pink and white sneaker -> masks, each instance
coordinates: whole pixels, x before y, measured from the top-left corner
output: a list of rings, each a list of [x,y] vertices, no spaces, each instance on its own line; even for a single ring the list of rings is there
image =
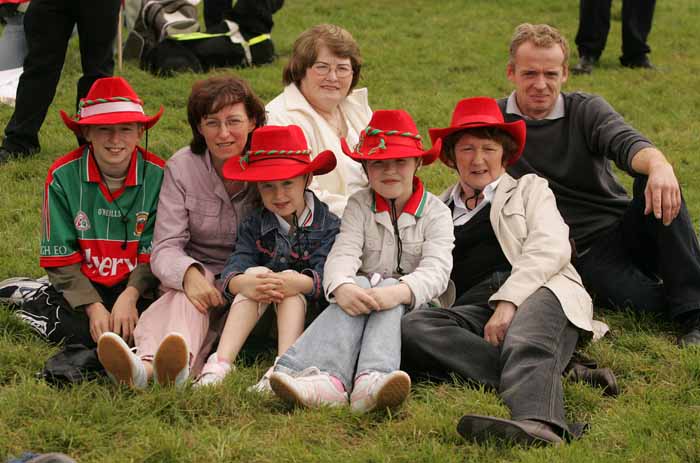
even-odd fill
[[[230,362],[219,361],[216,352],[209,356],[207,362],[202,369],[201,373],[194,385],[194,387],[213,386],[220,384],[231,371],[235,370],[235,366],[229,363]]]
[[[364,374],[356,378],[350,398],[352,412],[362,413],[389,408],[395,408],[405,401],[408,396],[410,391],[411,381],[409,375],[401,370],[397,370],[387,374],[375,371]]]
[[[284,401],[290,404],[303,406],[313,408],[324,406],[332,407],[348,405],[348,397],[347,392],[339,390],[327,373],[322,372],[315,367],[311,367],[302,371],[300,376],[294,377],[282,372],[273,372],[270,378],[270,385],[274,393]]]

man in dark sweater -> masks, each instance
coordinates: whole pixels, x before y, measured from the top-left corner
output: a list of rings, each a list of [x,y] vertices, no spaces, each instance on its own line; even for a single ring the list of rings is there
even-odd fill
[[[672,166],[652,143],[632,127],[600,96],[582,93],[561,93],[561,87],[568,77],[568,46],[565,38],[555,29],[547,25],[523,24],[517,27],[511,42],[507,76],[516,88],[509,97],[498,101],[506,121],[525,119],[527,126],[527,140],[523,155],[507,172],[517,178],[527,173],[535,173],[548,179],[561,213],[570,228],[570,235],[575,244],[574,264],[597,305],[661,313],[680,324],[683,330],[678,342],[684,345],[700,345],[700,248]],[[634,178],[633,195],[631,200],[613,173],[610,160]]]

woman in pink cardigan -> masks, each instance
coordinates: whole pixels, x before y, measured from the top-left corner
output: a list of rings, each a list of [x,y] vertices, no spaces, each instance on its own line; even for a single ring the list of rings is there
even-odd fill
[[[195,83],[189,98],[187,110],[193,137],[190,145],[179,150],[167,162],[159,200],[151,263],[153,273],[160,279],[164,294],[142,314],[135,330],[135,353],[119,337],[103,337],[98,344],[99,359],[115,382],[137,388],[145,388],[152,377],[160,384],[184,385],[195,363],[200,367],[216,336],[213,322],[222,318],[225,302],[220,289],[214,285],[215,276],[220,273],[235,244],[238,225],[259,202],[257,190],[243,182],[225,180],[222,175],[223,164],[229,158],[242,154],[247,147],[251,131],[265,124],[265,112],[263,104],[243,79],[230,75],[212,77]]]

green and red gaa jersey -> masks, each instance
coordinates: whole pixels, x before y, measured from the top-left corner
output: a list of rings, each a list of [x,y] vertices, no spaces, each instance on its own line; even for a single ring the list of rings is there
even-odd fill
[[[64,266],[82,262],[81,272],[92,281],[110,287],[124,280],[139,263],[149,263],[159,193],[163,176],[164,160],[138,147],[134,150],[124,185],[110,195],[94,158],[86,145],[56,160],[49,169],[45,184],[42,220],[42,237],[40,249],[40,265],[46,268]]]

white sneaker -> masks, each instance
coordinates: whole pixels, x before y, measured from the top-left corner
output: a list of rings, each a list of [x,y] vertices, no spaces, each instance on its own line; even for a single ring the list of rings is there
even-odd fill
[[[300,376],[294,377],[282,372],[273,372],[270,377],[270,386],[274,393],[284,401],[290,404],[296,405],[300,405],[311,408],[323,406],[333,407],[347,405],[348,403],[348,396],[346,392],[340,392],[332,381],[327,373],[322,372],[315,367],[310,367],[301,372]]]
[[[112,332],[105,332],[99,337],[97,349],[98,357],[107,372],[108,376],[117,384],[127,385],[135,389],[144,389],[147,385],[147,376],[145,368],[141,360],[132,350],[120,336]]]
[[[213,386],[220,384],[229,373],[233,370],[235,370],[235,366],[227,362],[219,361],[216,352],[211,354],[203,368],[200,375],[194,385],[194,387]]]
[[[387,374],[374,371],[362,375],[356,378],[350,399],[352,411],[360,413],[366,413],[377,409],[394,408],[403,403],[408,396],[410,391],[411,381],[409,375],[401,370],[398,370]]]
[[[274,370],[275,365],[273,364],[256,384],[251,386],[247,390],[250,392],[256,392],[262,394],[272,394],[272,389],[270,385],[270,377]]]
[[[15,305],[20,305],[24,302],[34,297],[40,290],[48,287],[49,283],[47,278],[43,277],[39,279],[34,279],[26,277],[11,277],[0,282],[0,302]]]
[[[188,346],[183,336],[178,333],[174,332],[169,334],[161,341],[153,360],[153,366],[154,378],[159,385],[173,385],[176,387],[181,387],[185,385],[189,375],[189,365],[190,355]]]

